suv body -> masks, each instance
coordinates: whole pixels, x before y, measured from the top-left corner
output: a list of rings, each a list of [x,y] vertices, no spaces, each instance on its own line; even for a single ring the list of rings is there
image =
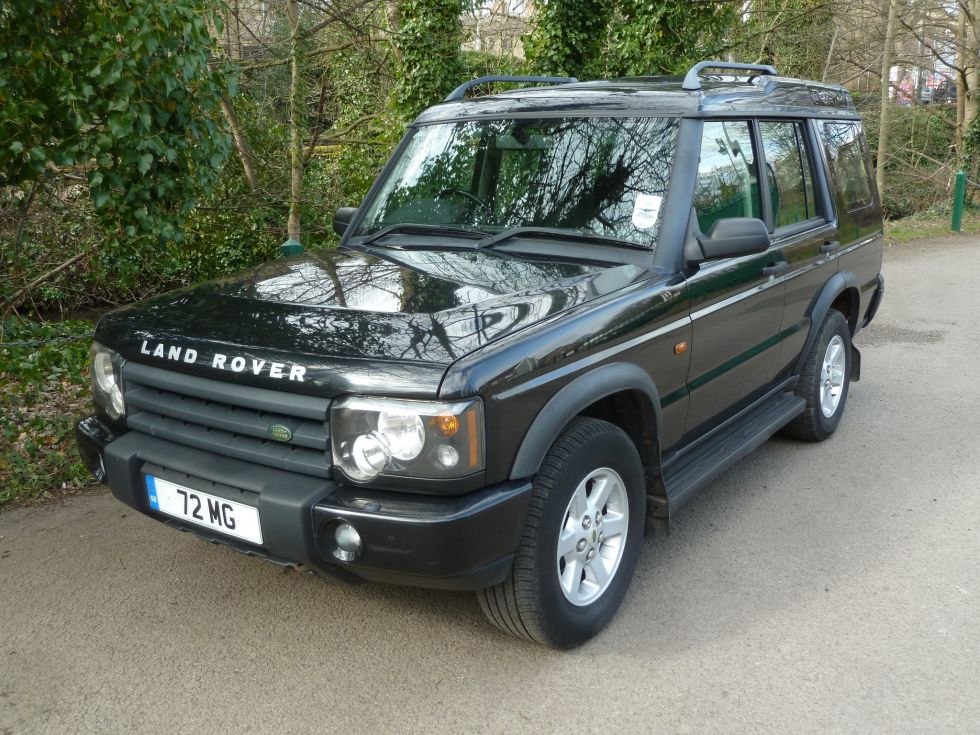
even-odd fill
[[[561,647],[584,641],[610,620],[626,590],[646,528],[666,529],[672,513],[710,480],[780,429],[813,441],[836,429],[850,381],[859,378],[860,356],[849,340],[874,317],[883,293],[880,207],[859,116],[842,87],[777,77],[771,67],[700,63],[684,78],[647,78],[526,88],[464,101],[461,92],[419,116],[359,209],[338,211],[341,249],[280,259],[245,274],[174,292],[106,314],[97,326],[92,368],[97,413],[78,422],[81,456],[123,503],[179,529],[277,563],[341,577],[476,591],[491,622],[516,634]],[[753,76],[702,76],[708,66],[749,71]]]

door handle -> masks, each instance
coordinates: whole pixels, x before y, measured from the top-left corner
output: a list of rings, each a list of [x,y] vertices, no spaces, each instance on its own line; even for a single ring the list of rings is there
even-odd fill
[[[827,241],[822,244],[819,249],[821,253],[828,253],[832,252],[836,250],[840,247],[840,242],[836,240]]]
[[[779,261],[781,262],[771,263],[762,269],[762,276],[773,277],[786,271],[788,267],[787,261]]]

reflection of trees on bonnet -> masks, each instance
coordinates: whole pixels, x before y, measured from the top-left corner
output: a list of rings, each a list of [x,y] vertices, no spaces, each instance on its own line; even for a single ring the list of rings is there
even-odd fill
[[[582,263],[542,261],[511,257],[486,251],[404,250],[385,249],[382,257],[357,253],[341,254],[318,253],[293,261],[273,261],[257,269],[249,278],[247,295],[275,301],[308,304],[334,305],[361,310],[384,312],[434,312],[506,294],[535,289],[596,270],[595,266]]]
[[[636,216],[637,208],[663,197],[667,189],[674,148],[676,122],[661,118],[565,118],[555,119],[486,120],[424,126],[417,131],[367,211],[359,235],[374,231],[385,225],[405,222],[464,225],[490,232],[525,226],[551,227],[611,236],[647,244],[654,242],[658,220],[656,208],[647,220]]]
[[[384,249],[384,258],[359,253],[311,254],[298,259],[275,261],[259,268],[237,288],[228,281],[224,290],[230,295],[308,307],[335,307],[282,313],[283,319],[327,352],[342,350],[351,355],[383,354],[389,357],[437,361],[453,359],[508,331],[595,296],[594,275],[603,269],[583,263],[534,262],[487,251],[425,251]]]

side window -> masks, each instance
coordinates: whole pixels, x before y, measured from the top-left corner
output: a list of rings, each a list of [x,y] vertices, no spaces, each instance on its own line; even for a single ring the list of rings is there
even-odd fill
[[[769,181],[769,189],[775,228],[796,224],[818,215],[810,159],[807,153],[805,133],[801,121],[762,121],[759,125]]]
[[[872,203],[870,175],[866,165],[859,126],[854,123],[835,123],[822,124],[821,131],[838,204],[844,211],[852,211],[868,205]]]
[[[694,202],[695,209],[701,231],[707,233],[716,220],[725,218],[738,217],[762,218],[756,163],[749,123],[745,121],[705,121],[704,125]]]

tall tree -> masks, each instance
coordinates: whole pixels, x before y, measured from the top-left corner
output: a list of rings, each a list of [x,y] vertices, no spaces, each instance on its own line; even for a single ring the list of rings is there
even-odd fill
[[[876,181],[879,192],[883,194],[885,181],[885,164],[888,154],[888,141],[890,130],[889,108],[890,104],[890,74],[898,11],[898,0],[889,0],[888,13],[884,47],[881,66],[881,87],[879,132],[877,156]]]
[[[297,0],[287,0],[285,7],[289,31],[290,84],[289,101],[289,138],[290,184],[289,211],[287,225],[288,239],[299,243],[301,236],[301,205],[304,163],[303,154],[303,82],[301,72],[303,40],[300,33],[299,11]]]

